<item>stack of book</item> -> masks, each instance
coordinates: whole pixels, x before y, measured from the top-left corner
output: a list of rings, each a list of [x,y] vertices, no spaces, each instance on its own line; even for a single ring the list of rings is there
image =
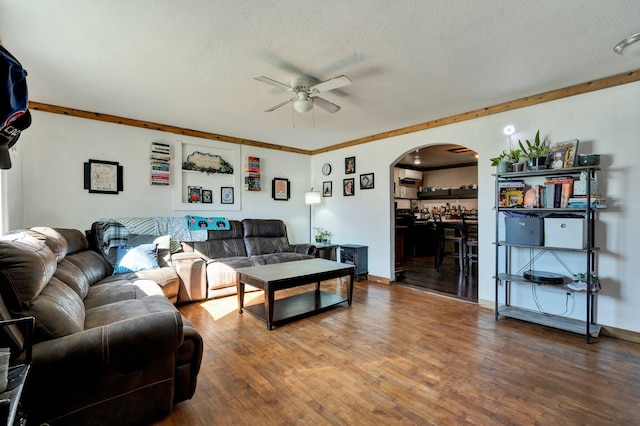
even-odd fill
[[[246,159],[244,183],[243,188],[244,190],[253,191],[261,191],[260,166],[260,159],[257,157],[248,156]]]
[[[568,208],[587,208],[587,199],[586,195],[574,195],[573,197],[569,198],[568,203]],[[607,204],[606,199],[598,195],[593,194],[589,198],[591,205],[591,209],[596,209],[607,208]]]
[[[171,158],[170,145],[153,141],[151,144],[150,156],[151,164],[151,185],[169,185],[170,181],[170,160]]]
[[[569,200],[573,194],[573,184],[574,180],[572,176],[555,176],[546,178],[544,185],[544,190],[543,188],[544,195],[539,198],[542,204],[540,207],[547,208],[565,208],[569,207]]]

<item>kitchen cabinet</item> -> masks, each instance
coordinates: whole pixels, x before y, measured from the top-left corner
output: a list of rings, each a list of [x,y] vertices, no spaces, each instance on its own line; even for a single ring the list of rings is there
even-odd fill
[[[447,190],[427,191],[423,191],[418,193],[418,198],[422,200],[437,199],[477,199],[477,189],[449,189]]]

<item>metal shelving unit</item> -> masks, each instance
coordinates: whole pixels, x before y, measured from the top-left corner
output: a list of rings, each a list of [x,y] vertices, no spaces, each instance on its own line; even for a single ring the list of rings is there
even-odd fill
[[[522,283],[540,286],[547,285],[532,281],[517,273],[513,273],[512,256],[512,250],[526,249],[536,253],[536,258],[544,252],[552,252],[558,259],[562,252],[579,252],[584,253],[587,276],[587,289],[591,289],[590,273],[594,273],[597,253],[600,248],[594,246],[595,215],[598,209],[592,207],[591,202],[587,202],[586,208],[526,208],[500,207],[499,200],[499,181],[517,178],[541,178],[564,175],[579,176],[582,171],[587,171],[586,192],[588,201],[591,193],[591,182],[599,168],[590,166],[561,169],[548,169],[532,171],[500,173],[495,174],[495,217],[496,221],[495,248],[496,252],[495,273],[495,320],[498,321],[501,315],[585,335],[586,343],[590,343],[590,338],[598,336],[601,328],[595,321],[595,300],[596,292],[590,290],[586,296],[586,313],[584,321],[556,315],[552,315],[528,309],[518,307],[511,304],[511,283]],[[581,214],[587,222],[586,230],[587,234],[586,248],[582,249],[520,244],[512,244],[499,240],[502,212],[516,211],[522,213],[566,213]],[[560,285],[549,285],[549,287],[560,288],[568,293],[577,291],[566,286],[572,280],[566,277],[564,283]],[[501,286],[504,292],[504,302],[501,304],[499,299]],[[500,271],[501,259],[504,259],[504,270]]]

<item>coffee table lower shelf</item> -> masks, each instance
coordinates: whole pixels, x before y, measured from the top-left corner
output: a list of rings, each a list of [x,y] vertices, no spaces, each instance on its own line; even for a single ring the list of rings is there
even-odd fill
[[[274,305],[273,323],[275,324],[302,318],[321,312],[328,310],[342,303],[348,302],[347,298],[343,296],[323,291],[314,291],[316,290],[280,299],[276,299]],[[263,302],[262,303],[244,306],[243,309],[256,316],[266,321],[265,307]]]

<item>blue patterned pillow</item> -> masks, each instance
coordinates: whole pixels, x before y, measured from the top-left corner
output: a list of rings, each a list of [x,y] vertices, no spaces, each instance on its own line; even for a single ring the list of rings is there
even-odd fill
[[[139,270],[155,269],[159,268],[157,257],[157,244],[142,244],[134,247],[126,247],[119,245],[117,249],[117,260],[113,274],[120,274],[141,271]]]

